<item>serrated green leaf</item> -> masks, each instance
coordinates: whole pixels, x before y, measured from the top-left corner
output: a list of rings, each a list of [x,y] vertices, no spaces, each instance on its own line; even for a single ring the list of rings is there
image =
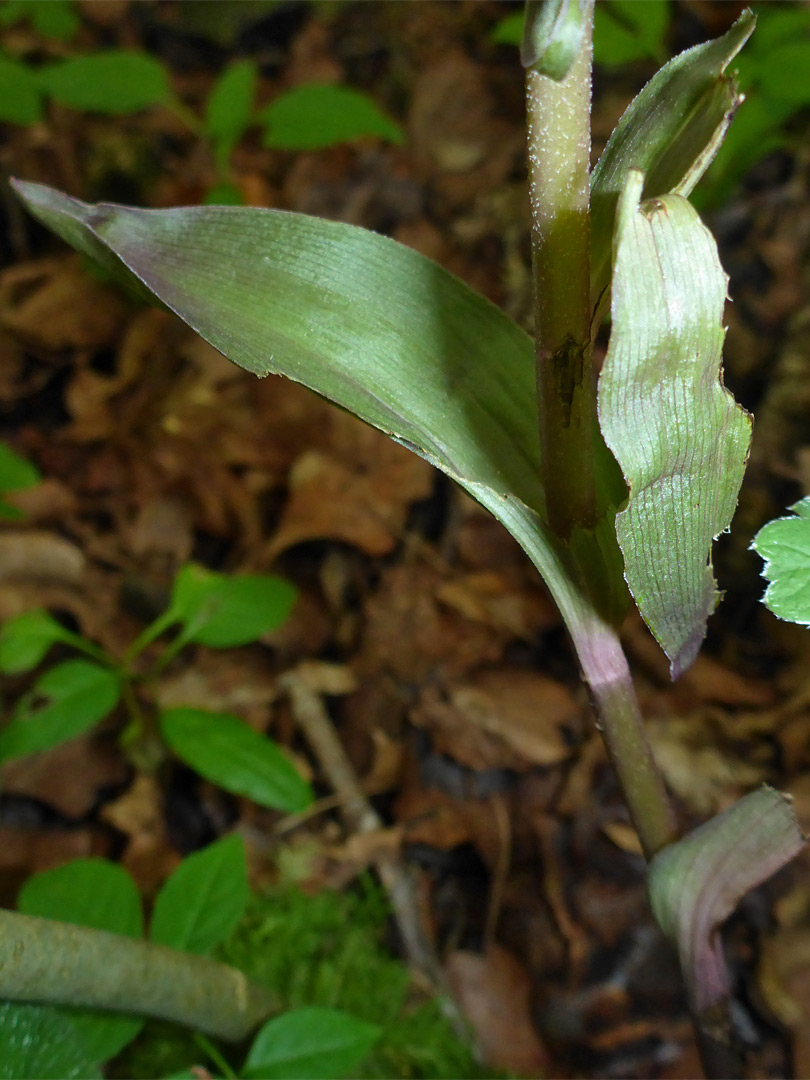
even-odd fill
[[[610,344],[599,381],[599,418],[604,439],[619,463],[629,488],[629,504],[616,518],[617,537],[624,556],[626,581],[641,613],[670,660],[673,679],[691,664],[704,638],[706,622],[718,599],[711,566],[711,544],[731,522],[746,463],[751,431],[751,420],[724,388],[720,374],[727,278],[722,270],[713,238],[688,202],[676,194],[638,204],[644,177],[632,171],[618,210]]]
[[[235,716],[188,708],[175,708],[162,711],[159,718],[161,731],[170,748],[187,764],[205,778],[229,792],[249,798],[263,806],[288,812],[300,812],[312,802],[312,791],[292,763],[271,739],[261,735]]]
[[[5,623],[0,630],[0,671],[7,674],[18,674],[32,670],[39,664],[53,645],[59,642],[73,644],[75,636],[66,630],[50,615],[45,611],[38,609],[23,614]]]
[[[35,874],[24,883],[18,898],[18,909],[25,914],[96,928],[137,938],[143,936],[143,916],[141,899],[132,877],[121,866],[99,858],[77,859],[57,868]],[[60,1009],[72,1023],[93,1061],[107,1061],[119,1052],[137,1036],[144,1024],[141,1018],[86,1009],[64,1007]]]
[[[158,60],[144,53],[125,50],[108,50],[100,53],[75,57],[43,69],[40,73],[40,84],[58,103],[77,109],[115,115],[134,113],[151,106],[168,102],[171,98],[171,90],[166,70]]]
[[[756,535],[750,547],[764,559],[763,575],[769,583],[762,599],[766,606],[779,618],[810,627],[810,497],[806,497],[789,508],[795,516],[776,519],[765,525]]]
[[[20,701],[10,721],[0,733],[0,761],[27,755],[56,746],[87,731],[107,715],[116,705],[120,692],[119,680],[115,673],[92,662],[77,659],[63,662],[44,673],[36,683],[33,690]]]
[[[256,63],[250,60],[240,60],[229,65],[218,79],[213,87],[206,106],[205,129],[215,146],[218,160],[224,162],[249,126],[252,118],[258,73]]]
[[[102,1075],[98,1060],[92,1058],[68,1017],[55,1007],[19,1002],[0,1002],[0,1080],[100,1080]]]
[[[279,96],[262,111],[261,119],[265,126],[264,145],[272,148],[291,150],[316,150],[371,136],[398,144],[404,142],[404,134],[400,126],[383,113],[372,99],[362,92],[347,87],[315,83],[298,87]]]
[[[194,564],[188,564],[179,571],[174,584],[170,605],[164,620],[183,623],[183,640],[216,648],[230,648],[256,641],[261,635],[282,625],[288,617],[298,593],[290,582],[272,575],[230,575],[220,574]]]
[[[663,67],[647,84],[624,113],[592,173],[591,198],[591,295],[594,309],[604,310],[608,304],[615,214],[619,194],[623,190],[629,170],[636,169],[645,174],[644,199],[673,193],[687,196],[708,167],[719,147],[740,99],[734,79],[724,72],[752,33],[756,20],[749,10],[721,37],[683,52]]]
[[[204,954],[226,938],[242,917],[250,894],[243,840],[238,836],[232,835],[218,841],[185,859],[164,884],[156,898],[149,935],[154,942],[190,952]]]
[[[304,1080],[316,1076],[325,1080],[340,1080],[354,1072],[379,1038],[382,1031],[377,1027],[341,1011],[319,1007],[310,1007],[287,1012],[266,1022],[255,1038],[241,1074],[244,1078],[258,1077],[262,1080]]]

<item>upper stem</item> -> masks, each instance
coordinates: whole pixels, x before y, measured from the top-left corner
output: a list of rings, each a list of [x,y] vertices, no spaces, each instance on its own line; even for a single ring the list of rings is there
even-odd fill
[[[559,82],[530,70],[527,74],[529,189],[531,201],[538,401],[543,468],[549,524],[564,539],[576,524],[591,528],[598,516],[594,465],[598,433],[591,333],[590,286],[590,227],[589,200],[592,10],[585,19],[586,26],[579,52],[565,79]]]

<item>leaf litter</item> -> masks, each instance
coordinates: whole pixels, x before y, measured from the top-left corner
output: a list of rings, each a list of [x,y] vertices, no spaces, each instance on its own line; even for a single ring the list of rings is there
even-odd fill
[[[217,791],[166,759],[153,771],[135,770],[107,730],[3,768],[0,879],[5,904],[29,874],[89,853],[119,857],[150,898],[183,854],[236,826],[246,836],[255,883],[269,884],[291,865],[310,892],[338,884],[350,897],[364,868],[390,859],[417,874],[417,909],[492,1066],[516,1072],[610,1076],[688,1073],[694,1060],[683,1003],[646,909],[638,851],[554,610],[521,552],[503,530],[420,460],[290,383],[242,374],[164,313],[136,306],[23,225],[0,267],[0,393],[6,438],[40,467],[50,487],[27,504],[27,519],[0,531],[1,617],[42,606],[119,654],[163,605],[176,570],[190,557],[217,570],[288,575],[301,592],[290,621],[259,645],[218,653],[199,647],[165,671],[152,700],[190,707],[208,701],[273,734],[328,790],[319,811],[297,823]],[[705,652],[681,683],[671,684],[641,625],[628,626],[628,642],[657,755],[686,816],[697,822],[764,780],[794,792],[800,814],[808,813],[807,638],[795,628],[774,625],[757,607],[757,568],[746,548],[758,526],[808,489],[807,302],[801,274],[810,246],[808,159],[799,155],[782,172],[767,163],[714,221],[735,304],[728,309],[727,381],[759,420],[734,532],[720,543],[715,570],[727,597],[712,621]],[[513,54],[485,42],[498,5],[449,6],[427,1],[419,5],[344,5],[336,14],[308,8],[281,46],[256,38],[269,57],[262,83],[263,97],[313,79],[362,85],[398,117],[409,134],[403,148],[372,141],[297,155],[265,149],[249,135],[234,154],[234,182],[248,201],[358,222],[424,250],[515,314],[526,310],[526,237],[520,222],[523,160],[522,89]],[[214,181],[210,157],[165,109],[117,121],[55,109],[42,132],[12,129],[7,155],[18,176],[68,187],[78,197],[163,206],[199,200]],[[810,930],[805,869],[798,865],[764,888],[739,915],[729,943],[733,968],[745,987],[755,1075],[804,1074]],[[182,27],[183,13],[124,3],[81,5],[85,37],[96,47],[137,42],[146,28],[166,34],[165,58],[190,103],[202,102],[217,73],[206,48]],[[327,660],[336,671],[311,685],[383,827],[363,835],[341,812],[323,761],[307,749],[281,677]],[[628,70],[595,106],[597,142],[635,88]],[[696,40],[726,29],[718,5],[698,4]],[[52,49],[28,29],[17,48]],[[4,694],[10,700],[29,685],[16,676]],[[773,904],[767,934],[756,904]]]

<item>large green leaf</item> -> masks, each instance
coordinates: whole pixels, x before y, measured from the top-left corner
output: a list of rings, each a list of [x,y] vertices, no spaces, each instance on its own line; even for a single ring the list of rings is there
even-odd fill
[[[70,1020],[63,1012],[52,1006],[10,1001],[0,1003],[0,1080],[99,1080],[102,1075],[98,1059],[93,1058]]]
[[[592,255],[591,294],[594,308],[604,309],[610,284],[612,240],[616,205],[630,169],[637,169],[645,174],[644,198],[671,193],[688,195],[710,164],[741,101],[734,78],[724,73],[754,29],[755,16],[746,10],[724,36],[684,51],[659,70],[625,111],[592,173],[591,220]]]
[[[143,935],[143,916],[141,898],[132,878],[123,867],[100,858],[77,859],[62,866],[35,874],[26,881],[18,898],[18,908],[22,913],[136,937]],[[67,1007],[62,1010],[77,1032],[92,1061],[108,1061],[137,1036],[143,1025],[142,1018],[95,1010]]]
[[[639,204],[643,174],[631,172],[618,210],[610,345],[599,382],[599,417],[604,439],[620,464],[629,488],[629,502],[616,519],[617,536],[624,556],[626,580],[644,618],[670,659],[673,678],[693,661],[718,598],[710,561],[712,540],[729,526],[742,480],[750,441],[751,420],[723,387],[720,371],[727,278],[721,269],[714,240],[691,205],[677,194]]]
[[[39,184],[14,182],[32,213],[74,246],[159,299],[233,361],[259,375],[278,372],[300,382],[392,436],[457,480],[513,533],[541,572],[573,630],[591,607],[573,578],[573,558],[557,544],[543,523],[545,501],[540,476],[533,347],[530,337],[493,305],[429,259],[389,239],[357,227],[279,211],[249,208],[197,207],[151,211],[108,205],[90,206]],[[597,593],[606,610],[617,608],[624,593],[618,550],[606,527],[593,539],[583,535],[576,558],[598,582]]]

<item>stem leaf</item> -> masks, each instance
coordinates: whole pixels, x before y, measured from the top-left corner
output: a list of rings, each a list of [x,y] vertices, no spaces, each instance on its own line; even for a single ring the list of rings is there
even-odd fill
[[[685,196],[691,192],[717,152],[741,99],[734,78],[725,71],[751,34],[757,19],[746,10],[724,36],[684,51],[659,70],[626,109],[592,173],[591,219],[591,299],[594,310],[606,304],[611,272],[611,246],[617,202],[631,168],[645,173],[644,199],[673,192]]]
[[[722,322],[727,280],[721,268],[713,238],[686,199],[674,194],[638,205],[644,176],[632,170],[617,213],[611,339],[599,383],[599,417],[604,439],[620,464],[630,491],[627,507],[616,516],[617,537],[625,559],[625,578],[642,615],[669,658],[673,679],[692,663],[704,636],[706,622],[719,599],[711,569],[711,543],[731,522],[747,458],[751,428],[750,418],[725,389],[719,373],[724,332]]]
[[[718,929],[746,893],[769,878],[802,850],[805,844],[788,797],[770,788],[765,787],[753,792],[676,843],[662,850],[650,863],[648,886],[652,909],[662,929],[678,949],[690,999],[695,1012],[722,1038],[722,1018],[730,987]]]

